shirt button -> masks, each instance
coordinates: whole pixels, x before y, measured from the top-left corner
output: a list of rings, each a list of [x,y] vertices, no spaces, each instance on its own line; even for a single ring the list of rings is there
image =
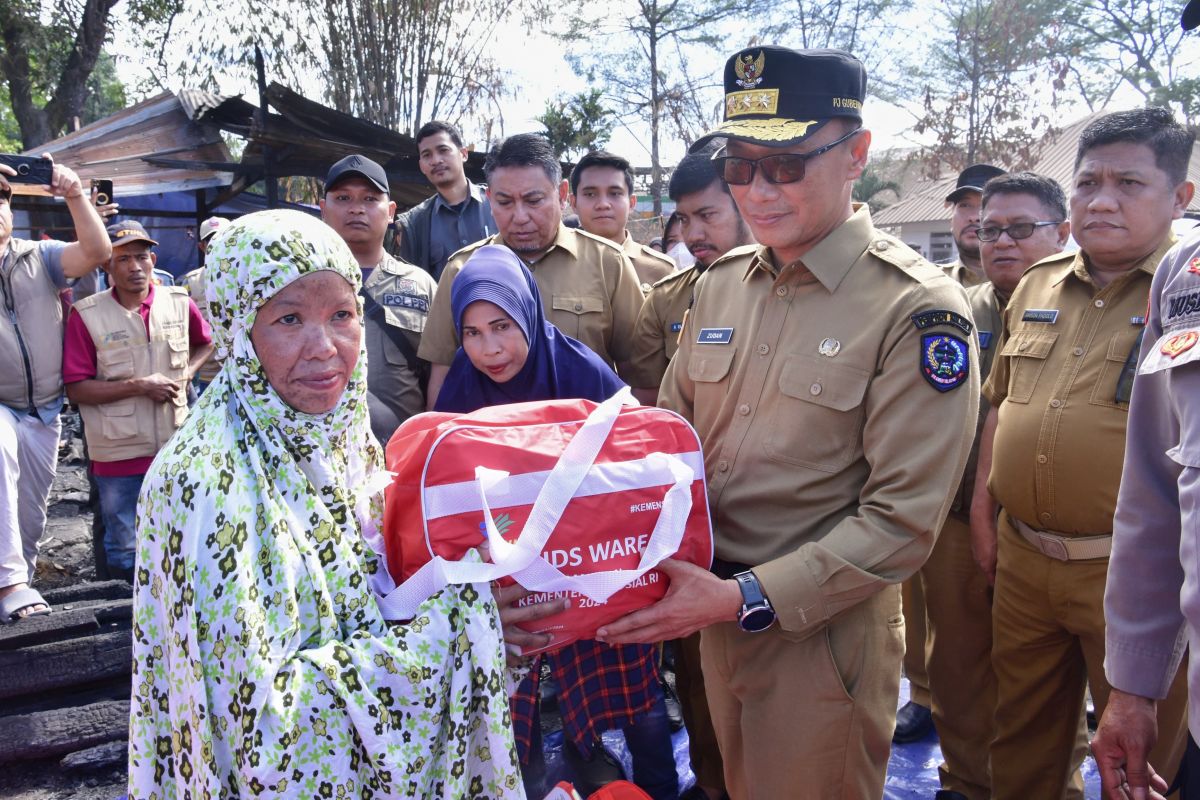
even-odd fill
[[[776,293],[779,297],[786,297],[788,293],[787,287],[782,286],[777,288]]]
[[[717,467],[718,471],[723,473],[728,471],[729,467],[728,462],[724,460],[718,462]]]
[[[822,385],[819,383],[812,383],[809,389],[811,395],[816,396],[820,395],[822,391]]]
[[[1072,353],[1076,356],[1082,356],[1085,352],[1083,347],[1075,347]]]
[[[583,307],[581,303],[576,303],[574,306],[574,311],[579,312],[583,310]]]
[[[1048,459],[1046,455],[1038,455],[1037,459],[1038,463],[1043,464],[1047,463]]]
[[[880,241],[876,243],[875,248],[876,250],[881,252],[887,250],[890,244],[886,241]]]
[[[747,404],[741,404],[738,408],[738,413],[744,416],[750,414],[750,406]]]
[[[1095,307],[1099,308],[1103,308],[1105,304],[1103,300],[1102,299],[1098,299],[1094,301],[1094,303]]]
[[[757,352],[761,355],[767,355],[770,351],[770,346],[764,343],[757,345]]]
[[[1062,403],[1059,399],[1052,399],[1049,404],[1052,408],[1057,408],[1061,407]]]
[[[1017,349],[1020,351],[1027,349],[1028,343],[1026,342],[1022,342],[1018,344]]]

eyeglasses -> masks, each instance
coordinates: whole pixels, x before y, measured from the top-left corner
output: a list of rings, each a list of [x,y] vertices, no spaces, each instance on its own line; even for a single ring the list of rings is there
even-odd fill
[[[795,183],[804,180],[806,161],[822,154],[834,148],[863,130],[858,128],[828,144],[807,153],[786,153],[755,159],[716,155],[713,159],[718,172],[728,185],[747,185],[752,182],[756,168],[761,167],[764,178],[770,183],[775,184]]]
[[[989,243],[998,241],[1001,235],[1007,232],[1012,240],[1022,240],[1031,237],[1037,228],[1062,224],[1062,221],[1041,221],[1037,222],[1026,222],[1016,223],[1007,227],[984,226],[977,229],[977,236],[980,241]]]

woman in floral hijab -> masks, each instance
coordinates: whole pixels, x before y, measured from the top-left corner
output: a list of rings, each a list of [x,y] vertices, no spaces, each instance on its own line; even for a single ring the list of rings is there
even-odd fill
[[[207,294],[222,368],[188,420],[153,463],[140,498],[134,629],[134,668],[129,763],[130,798],[235,797],[522,797],[511,731],[499,621],[488,587],[451,586],[425,603],[409,625],[388,624],[380,614],[375,593],[390,588],[379,552],[381,454],[368,425],[358,266],[342,240],[326,225],[297,211],[266,211],[244,217],[219,233],[208,252]]]

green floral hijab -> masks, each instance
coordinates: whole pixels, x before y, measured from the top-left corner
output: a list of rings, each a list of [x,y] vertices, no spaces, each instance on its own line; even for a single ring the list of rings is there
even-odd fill
[[[424,605],[408,625],[391,624],[382,617],[375,597],[391,585],[380,565],[381,456],[367,419],[365,345],[340,402],[326,414],[307,415],[289,407],[269,384],[249,338],[256,313],[279,290],[314,270],[334,270],[358,290],[361,274],[350,251],[334,231],[305,213],[269,210],[244,217],[218,233],[209,251],[207,291],[217,348],[225,363],[183,427],[160,453],[145,480],[140,500],[134,627],[134,685],[130,735],[130,797],[234,796],[521,797],[506,694],[498,617],[486,587],[449,587]]]

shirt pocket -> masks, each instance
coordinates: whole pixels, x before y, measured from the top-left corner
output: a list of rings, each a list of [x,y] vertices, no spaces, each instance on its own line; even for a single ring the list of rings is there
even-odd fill
[[[1009,378],[1006,396],[1006,400],[1017,403],[1028,403],[1031,398],[1052,349],[1059,334],[1056,332],[1017,330],[1007,341],[998,355],[1006,360]]]
[[[699,346],[691,352],[687,366],[688,377],[694,384],[694,405],[701,404],[718,408],[728,391],[728,381],[737,348],[728,344],[720,346]]]
[[[134,362],[132,349],[126,348],[97,351],[97,363],[100,368],[98,372],[103,376],[102,380],[122,380],[132,378],[134,374]]]
[[[170,352],[170,368],[177,370],[187,369],[190,358],[189,342],[186,340],[173,339],[168,341],[168,345]]]
[[[1089,402],[1094,405],[1128,410],[1128,402],[1118,403],[1116,399],[1117,388],[1123,370],[1142,328],[1133,326],[1114,335],[1108,343],[1106,354],[1090,396]],[[1132,369],[1136,369],[1137,357],[1135,353]]]
[[[774,461],[830,472],[840,471],[851,463],[860,449],[865,394],[872,374],[856,367],[802,355],[792,355],[784,364],[778,380],[779,393],[769,414],[764,437],[764,451]]]
[[[153,421],[140,419],[136,412],[137,406],[134,398],[103,404],[98,407],[102,417],[102,430],[104,439],[117,443],[124,444],[150,441],[150,435],[153,430]]]
[[[600,316],[592,316],[602,314],[605,308],[605,303],[603,297],[580,295],[564,295],[556,294],[552,296],[553,323],[569,336],[584,341],[584,331],[601,323]]]

